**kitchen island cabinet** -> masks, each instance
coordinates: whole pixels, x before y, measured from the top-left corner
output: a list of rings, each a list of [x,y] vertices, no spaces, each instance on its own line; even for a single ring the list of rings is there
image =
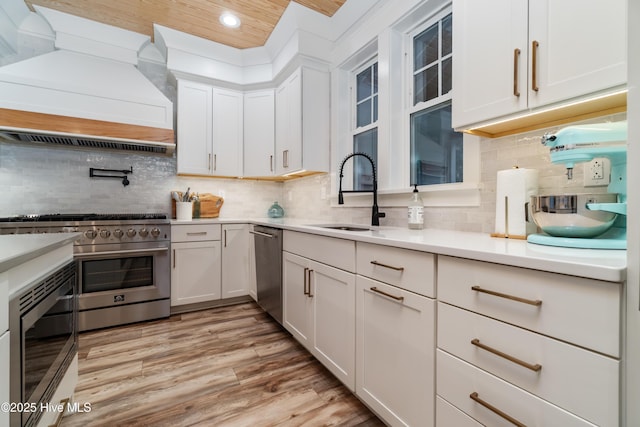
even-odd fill
[[[355,274],[353,273],[355,264],[355,243],[351,241],[309,235],[293,232],[285,232],[283,240],[283,323],[285,328],[341,381],[352,391],[355,389]],[[326,264],[333,259],[334,265]]]
[[[221,298],[221,259],[222,255],[221,224],[194,224],[172,225],[171,230],[171,247],[172,251],[171,260],[171,306],[176,306],[217,300]]]
[[[626,80],[626,0],[614,0],[609,2],[574,0],[456,0],[453,4],[453,40],[454,46],[452,126],[460,129],[521,112],[610,90],[624,87]]]

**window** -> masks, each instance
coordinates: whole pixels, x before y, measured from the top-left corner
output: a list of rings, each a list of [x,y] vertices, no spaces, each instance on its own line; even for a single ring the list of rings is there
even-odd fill
[[[461,133],[454,132],[451,126],[452,53],[452,15],[449,13],[444,15],[440,14],[412,34],[412,105],[409,109],[410,137],[410,184],[426,185],[463,182],[463,137]]]
[[[353,152],[361,152],[369,155],[377,165],[378,135],[377,131],[378,109],[378,62],[370,62],[355,72],[355,88],[353,138]],[[361,156],[355,156],[354,161],[353,176],[353,189],[359,191],[369,191],[373,189],[373,176],[370,162]]]

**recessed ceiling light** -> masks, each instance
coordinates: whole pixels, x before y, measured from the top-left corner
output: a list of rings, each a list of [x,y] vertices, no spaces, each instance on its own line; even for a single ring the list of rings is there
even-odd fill
[[[237,16],[233,14],[228,12],[224,12],[220,17],[219,19],[222,24],[226,27],[233,28],[238,28],[240,25],[240,20]]]

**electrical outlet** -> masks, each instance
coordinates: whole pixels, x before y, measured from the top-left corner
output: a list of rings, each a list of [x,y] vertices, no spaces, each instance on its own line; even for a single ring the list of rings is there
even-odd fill
[[[596,158],[591,161],[584,164],[584,187],[605,186],[610,183],[610,163],[608,159],[604,158]]]

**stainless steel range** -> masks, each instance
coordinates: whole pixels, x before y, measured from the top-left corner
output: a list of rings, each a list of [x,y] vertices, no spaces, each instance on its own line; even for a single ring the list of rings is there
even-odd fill
[[[0,234],[82,232],[82,237],[74,244],[74,257],[77,267],[79,298],[79,313],[78,322],[80,331],[107,327],[170,316],[170,222],[164,214],[48,214],[18,216],[0,219]]]

